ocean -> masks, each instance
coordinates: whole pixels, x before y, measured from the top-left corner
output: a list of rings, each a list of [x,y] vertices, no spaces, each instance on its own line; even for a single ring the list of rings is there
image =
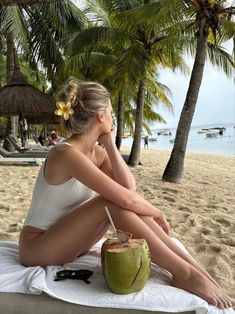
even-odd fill
[[[217,124],[215,125],[207,125],[195,126],[191,127],[187,147],[187,152],[193,152],[209,154],[220,155],[235,156],[235,124],[225,124],[221,125]],[[171,151],[173,147],[173,141],[175,137],[176,129],[174,128],[166,128],[168,129],[160,128],[156,129],[152,129],[152,135],[148,137],[150,138],[152,137],[157,138],[157,141],[149,141],[149,149],[164,150]],[[216,137],[212,137],[210,138],[206,137],[206,133],[197,133],[203,128],[210,128],[212,127],[222,127],[226,128],[223,134]],[[122,140],[122,146],[131,147],[133,139],[132,137],[129,137]],[[164,129],[171,133],[171,135],[157,135],[158,132]],[[141,147],[144,148],[144,140],[142,139]]]

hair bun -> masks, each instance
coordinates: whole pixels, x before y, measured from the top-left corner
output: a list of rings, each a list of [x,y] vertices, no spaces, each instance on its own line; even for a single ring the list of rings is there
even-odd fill
[[[67,85],[65,89],[66,89],[67,99],[72,105],[72,107],[75,103],[77,99],[80,99],[81,94],[81,89],[78,84],[80,84],[75,80],[70,80]]]

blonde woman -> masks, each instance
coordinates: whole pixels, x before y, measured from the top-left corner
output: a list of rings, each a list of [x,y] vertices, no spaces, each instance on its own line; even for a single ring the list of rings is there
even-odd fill
[[[114,144],[112,128],[112,107],[109,93],[102,85],[91,82],[80,82],[76,80],[70,80],[57,95],[58,103],[56,114],[63,116],[65,127],[72,133],[66,142],[57,144],[49,153],[47,158],[39,173],[34,189],[31,205],[20,236],[20,256],[22,264],[26,266],[35,266],[60,265],[72,261],[78,256],[85,254],[106,232],[109,227],[108,219],[104,207],[108,207],[117,228],[132,233],[134,238],[145,238],[150,248],[152,262],[168,270],[173,276],[173,285],[197,295],[204,299],[209,303],[222,308],[234,306],[234,301],[225,295],[222,290],[206,271],[174,244],[169,235],[169,226],[163,213],[138,194],[135,189],[135,180]],[[94,197],[93,192],[94,190],[98,195]],[[98,141],[103,147],[97,145]]]

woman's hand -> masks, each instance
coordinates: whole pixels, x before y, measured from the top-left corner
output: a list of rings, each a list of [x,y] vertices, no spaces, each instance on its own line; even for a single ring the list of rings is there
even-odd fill
[[[105,147],[108,145],[109,145],[110,142],[113,141],[114,135],[114,130],[112,130],[114,129],[110,130],[110,132],[103,134],[98,138],[98,142]]]
[[[154,221],[156,221],[166,234],[169,235],[170,231],[170,227],[169,224],[166,219],[165,215],[161,212],[159,212],[159,216],[154,218]]]

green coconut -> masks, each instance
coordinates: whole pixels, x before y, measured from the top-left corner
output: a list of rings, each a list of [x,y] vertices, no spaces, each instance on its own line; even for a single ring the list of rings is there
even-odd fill
[[[150,255],[148,245],[144,239],[129,239],[127,242],[119,244],[116,239],[108,239],[102,244],[101,254],[102,268],[105,279],[106,282],[111,291],[117,294],[127,294],[142,290],[143,289],[149,277],[150,269]]]

